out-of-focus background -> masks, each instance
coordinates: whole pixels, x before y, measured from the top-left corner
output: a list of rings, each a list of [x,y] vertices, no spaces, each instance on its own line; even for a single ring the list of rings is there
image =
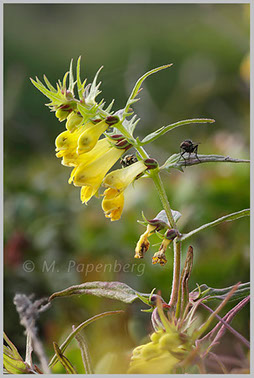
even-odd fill
[[[90,82],[100,66],[105,66],[100,75],[103,97],[108,103],[115,97],[114,110],[122,109],[136,80],[148,70],[167,63],[174,63],[171,68],[150,77],[144,84],[141,99],[133,108],[141,119],[135,134],[142,137],[161,126],[184,119],[202,117],[214,118],[217,123],[210,125],[195,125],[178,128],[148,147],[149,153],[163,163],[170,154],[179,153],[179,146],[184,138],[199,142],[199,153],[229,155],[236,158],[249,158],[249,5],[235,4],[178,4],[4,4],[4,161],[5,225],[4,232],[5,254],[5,309],[4,327],[9,337],[24,355],[25,337],[13,304],[13,297],[16,292],[34,295],[39,298],[72,285],[88,281],[122,281],[142,292],[149,292],[156,287],[167,300],[171,291],[172,253],[168,250],[168,264],[164,267],[151,265],[152,252],[148,252],[144,260],[133,259],[135,244],[144,229],[137,221],[143,210],[147,218],[152,218],[162,209],[152,184],[143,179],[127,191],[124,211],[120,221],[112,223],[101,212],[101,201],[94,197],[87,206],[80,204],[79,189],[67,184],[70,171],[55,156],[54,139],[65,128],[44,105],[47,99],[32,86],[29,77],[42,79],[44,72],[53,84],[68,70],[70,59],[82,55],[81,74]],[[125,373],[130,350],[146,340],[146,336],[151,330],[150,315],[139,310],[144,307],[139,304],[126,305],[109,300],[85,296],[56,299],[46,313],[42,314],[38,323],[39,333],[49,357],[53,354],[52,341],[61,343],[70,331],[73,324],[77,325],[97,313],[115,309],[125,309],[125,314],[100,320],[86,329],[87,340],[97,373]],[[179,225],[181,232],[186,232],[226,214],[249,207],[249,166],[245,164],[211,164],[188,168],[182,173],[162,174],[172,208],[183,213]],[[249,280],[249,219],[243,218],[196,235],[190,242],[194,249],[194,270],[189,284],[193,290],[198,282],[218,288]],[[249,313],[246,307],[231,323],[244,337],[249,337]],[[239,344],[233,336],[227,334],[220,347],[224,354],[239,357]],[[78,370],[82,372],[80,355],[74,341],[67,354]],[[100,271],[98,264],[112,264],[112,270]],[[132,264],[130,268],[123,271],[124,264]],[[184,256],[189,244],[185,243],[183,252]],[[62,372],[58,363],[54,371]]]

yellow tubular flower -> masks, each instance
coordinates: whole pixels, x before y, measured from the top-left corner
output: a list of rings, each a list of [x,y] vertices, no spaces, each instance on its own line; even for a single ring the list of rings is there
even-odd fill
[[[187,335],[182,335],[176,328],[175,331],[172,327],[165,332],[161,330],[152,334],[150,337],[151,341],[146,344],[138,346],[133,350],[128,374],[172,374],[176,366],[180,361],[184,360],[192,348],[190,340]]]
[[[75,171],[75,173],[73,176],[73,182],[75,186],[81,186],[86,188],[81,190],[81,201],[87,203],[90,198],[96,193],[100,186],[105,175],[108,171],[115,163],[121,156],[124,152],[124,150],[118,149],[112,146],[109,150],[98,158],[95,159],[90,163],[84,165],[80,164]]]
[[[71,132],[71,133],[75,131],[83,121],[83,117],[75,112],[73,111],[72,113],[68,115],[66,125],[67,130]]]
[[[106,131],[109,126],[106,122],[105,120],[102,121],[96,124],[91,124],[81,135],[78,140],[78,151],[76,151],[80,154],[91,151],[93,149],[102,133]]]
[[[104,210],[106,218],[111,218],[111,221],[119,220],[121,216],[123,208],[124,202],[124,197],[123,192],[130,183],[141,173],[147,169],[143,161],[139,161],[127,167],[110,172],[103,180],[103,185],[109,188],[104,191],[104,198],[102,202],[102,209]]]
[[[70,154],[63,157],[62,165],[66,165],[71,166],[75,166],[75,167],[72,172],[70,178],[68,182],[70,183],[72,182],[76,172],[78,168],[83,168],[88,164],[92,163],[92,162],[100,157],[110,150],[112,147],[111,143],[110,143],[108,138],[104,138],[100,140],[99,140],[95,147],[89,152],[79,155],[75,153],[75,156],[71,156],[71,152]]]
[[[150,244],[150,243],[148,240],[148,238],[153,232],[156,228],[156,226],[153,226],[149,224],[148,223],[146,231],[140,237],[135,249],[135,254],[134,258],[143,258],[145,253],[148,251]]]
[[[91,123],[89,122],[90,123],[81,126],[75,131],[71,133],[69,130],[65,131],[58,135],[58,136],[55,141],[56,149],[56,151],[68,150],[77,148],[77,143],[80,136],[84,131],[87,127],[89,127]]]
[[[98,188],[97,187],[87,186],[83,186],[81,189],[80,196],[80,200],[81,198],[82,203],[87,203],[93,196],[97,192]]]
[[[113,197],[118,195],[124,190],[125,190],[128,185],[131,184],[136,177],[147,169],[147,168],[143,161],[139,161],[125,168],[119,169],[111,172],[107,175],[103,181],[103,185],[111,190],[105,191],[104,196],[107,191],[107,198],[113,198]]]
[[[159,263],[162,266],[166,264],[167,260],[165,254],[166,250],[168,246],[171,242],[172,241],[165,238],[163,240],[158,252],[155,253],[152,259],[152,263],[155,264]]]
[[[115,221],[120,219],[122,212],[124,204],[124,197],[123,193],[118,194],[120,195],[113,197],[115,198],[110,198],[108,199],[106,195],[105,196],[102,202],[102,208],[104,212],[106,217],[111,219],[111,221]],[[107,192],[107,191],[104,193],[104,194]]]

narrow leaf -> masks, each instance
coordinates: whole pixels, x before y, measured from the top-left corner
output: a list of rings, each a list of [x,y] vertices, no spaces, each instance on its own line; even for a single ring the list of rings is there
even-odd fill
[[[44,80],[46,84],[47,85],[49,90],[53,92],[56,92],[57,94],[57,91],[51,84],[47,78],[46,75],[43,75]]]
[[[64,97],[59,94],[59,90],[56,94],[55,90],[54,92],[49,91],[40,81],[37,77],[36,80],[38,81],[36,81],[31,78],[30,79],[31,81],[36,88],[40,91],[53,102],[55,103],[53,104],[62,104],[64,101]]]
[[[84,328],[92,323],[97,320],[110,315],[113,315],[125,312],[121,310],[118,311],[112,311],[106,312],[96,315],[82,323],[68,336],[59,349],[60,349],[61,353],[63,353],[66,349],[75,336]],[[51,360],[49,364],[49,367],[54,365],[57,361],[57,355],[55,354]]]
[[[5,332],[4,331],[3,336],[5,341],[11,350],[12,352],[12,354],[15,359],[19,359],[22,360],[22,358],[19,353],[16,347],[15,346],[10,340],[7,336]]]
[[[93,368],[92,370],[91,360],[87,343],[84,337],[80,334],[76,334],[75,338],[77,341],[79,348],[80,349],[83,363],[86,374],[93,374]],[[73,325],[73,330],[75,330],[75,328]]]
[[[74,86],[74,82],[73,71],[72,67],[73,61],[73,59],[71,59],[69,73],[69,91],[72,92],[73,92]],[[64,78],[68,78],[66,76],[66,74]]]
[[[217,308],[209,317],[198,329],[194,330],[192,337],[194,341],[200,338],[202,334],[206,331],[216,316],[222,309],[226,304],[233,294],[237,289],[239,285],[239,283],[234,286]]]
[[[239,211],[222,217],[212,222],[205,224],[198,228],[180,237],[178,242],[181,241],[181,242],[191,237],[199,232],[204,230],[215,226],[223,222],[228,221],[232,221],[240,218],[246,216],[250,216],[250,209],[245,209],[240,211]]]
[[[65,73],[67,74],[64,75],[63,82],[63,86],[62,86],[64,90],[66,90],[66,86],[67,80],[69,73],[69,71]]]
[[[173,65],[172,64],[168,64],[160,67],[154,68],[156,69],[151,70],[143,75],[136,83],[127,101],[127,103],[124,109],[123,117],[124,119],[127,115],[131,115],[128,112],[131,105],[139,99],[135,99],[135,98],[139,92],[141,86],[145,79],[149,76],[164,69],[168,68]]]
[[[250,348],[250,344],[248,340],[238,332],[232,327],[229,325],[229,321],[227,320],[225,320],[218,315],[216,315],[216,317],[223,325],[221,331],[217,332],[219,333],[218,338],[220,338],[220,334],[224,333],[224,329],[226,328],[227,329],[242,342],[249,348]],[[211,313],[213,314],[214,312],[213,310],[203,303],[201,303],[202,308],[203,307]],[[246,303],[248,302],[250,298],[248,297],[244,303]]]
[[[56,343],[54,342],[53,341],[53,346],[58,360],[63,366],[65,369],[67,374],[77,374],[76,370],[75,369],[71,363],[62,353],[60,349]]]
[[[77,295],[94,295],[99,297],[103,297],[117,300],[121,301],[125,303],[131,303],[140,297],[136,294],[146,297],[150,295],[148,294],[139,293],[131,288],[127,285],[123,283],[119,282],[107,282],[95,281],[93,282],[87,282],[80,285],[75,285],[68,288],[62,291],[52,294],[49,300],[53,300],[54,298],[66,296]]]
[[[22,360],[17,360],[4,353],[3,356],[3,364],[5,369],[11,374],[25,374],[30,373],[30,370]]]
[[[191,297],[195,296],[199,291],[199,295],[198,298],[206,297],[204,301],[202,302],[206,302],[214,300],[223,300],[227,296],[230,291],[234,286],[218,289],[209,287],[205,284],[202,284],[197,288],[193,290],[190,294]],[[237,289],[233,294],[230,299],[230,301],[240,300],[250,294],[250,284],[248,281],[247,283],[243,283],[239,285]]]
[[[202,119],[198,118],[196,119],[190,119],[181,121],[165,126],[162,127],[156,131],[148,135],[140,142],[142,146],[143,145],[144,145],[151,142],[155,140],[169,131],[172,130],[177,127],[186,125],[190,124],[209,123],[213,123],[216,121],[213,119],[208,119],[206,118]]]

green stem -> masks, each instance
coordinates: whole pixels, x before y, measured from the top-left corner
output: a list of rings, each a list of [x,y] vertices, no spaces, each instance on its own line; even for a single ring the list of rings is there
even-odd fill
[[[176,225],[173,216],[172,211],[169,204],[165,190],[164,186],[159,173],[157,169],[151,170],[150,175],[150,176],[154,182],[162,204],[168,218],[170,225],[172,228],[176,228]]]
[[[177,243],[175,238],[174,243],[174,262],[173,281],[171,295],[169,304],[171,307],[175,307],[177,303],[179,290],[180,282],[180,274],[181,254],[181,243]]]
[[[133,142],[132,143],[133,146],[138,152],[143,159],[149,158],[149,156],[148,154],[142,146],[140,146],[130,133],[127,131],[121,123],[120,122],[117,126],[117,128],[122,134],[124,136]]]
[[[171,295],[169,304],[171,307],[175,307],[178,299],[179,288],[180,282],[180,275],[181,253],[181,243],[179,242],[177,243],[175,238],[174,243],[174,258],[173,277],[173,281]],[[167,197],[164,186],[158,171],[156,170],[151,170],[150,176],[153,180],[157,190],[164,209],[168,218],[171,227],[176,229],[176,224],[174,220],[170,206]]]
[[[158,168],[153,170],[151,170],[149,175],[152,179],[154,183],[160,198],[163,208],[165,211],[171,227],[177,229],[173,216],[163,183],[160,176]],[[179,286],[180,282],[180,274],[181,252],[181,242],[176,243],[176,240],[174,240],[174,260],[173,277],[173,281],[171,295],[169,304],[173,307],[175,307],[178,299]],[[139,145],[135,139],[134,140],[132,136],[121,124],[120,127],[117,127],[119,130],[125,137],[133,140],[133,146],[144,160],[149,157],[149,156],[143,147]]]

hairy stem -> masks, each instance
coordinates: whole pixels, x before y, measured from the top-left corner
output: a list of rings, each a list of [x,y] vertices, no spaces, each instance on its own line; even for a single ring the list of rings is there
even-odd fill
[[[175,307],[178,299],[179,288],[180,282],[180,274],[181,254],[181,243],[176,243],[176,238],[174,241],[174,260],[173,281],[171,295],[170,299],[169,304],[171,307]]]
[[[178,298],[180,279],[180,274],[181,252],[181,242],[176,243],[176,238],[174,241],[174,258],[173,277],[173,281],[171,295],[169,304],[173,307],[175,307],[177,302]],[[155,185],[161,201],[164,209],[168,218],[171,227],[176,229],[176,224],[174,220],[173,216],[167,197],[164,186],[158,171],[152,169],[150,176],[153,180]]]
[[[151,170],[150,176],[152,179],[155,185],[161,201],[163,207],[165,211],[171,227],[176,229],[176,225],[173,216],[172,211],[169,204],[165,190],[164,186],[158,171],[156,170]]]
[[[173,307],[177,305],[176,304],[178,299],[179,286],[180,282],[180,273],[181,251],[181,242],[176,243],[174,239],[174,260],[173,277],[173,281],[171,295],[169,304]],[[154,183],[160,198],[163,208],[165,211],[171,227],[177,229],[176,224],[174,220],[172,212],[166,193],[165,189],[158,170],[154,169],[155,170],[151,170],[150,175]],[[137,151],[143,159],[150,157],[142,146],[141,146],[135,141],[133,146]],[[132,138],[131,134],[121,125],[119,129],[126,138]]]

